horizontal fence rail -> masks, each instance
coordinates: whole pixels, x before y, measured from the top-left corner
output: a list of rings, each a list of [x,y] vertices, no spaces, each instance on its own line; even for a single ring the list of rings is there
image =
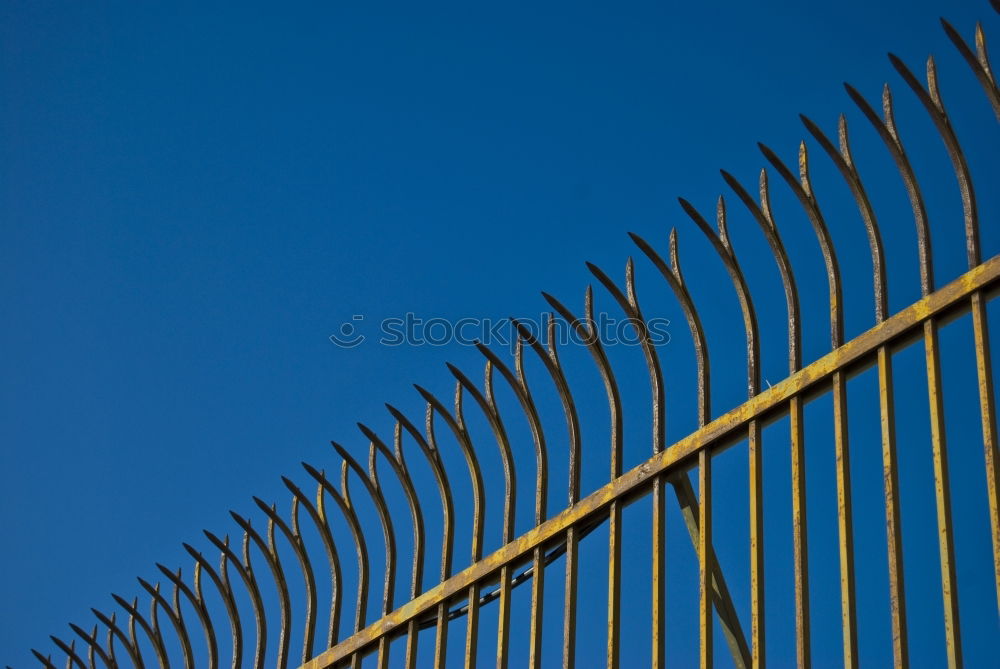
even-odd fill
[[[581,315],[550,294],[543,294],[553,313],[543,334],[512,318],[518,336],[511,361],[480,344],[484,367],[481,385],[450,364],[455,383],[451,406],[423,387],[416,387],[426,409],[420,421],[387,404],[395,428],[388,439],[359,423],[368,451],[362,460],[336,442],[337,467],[328,470],[304,463],[305,483],[283,478],[291,498],[287,513],[255,497],[263,523],[233,512],[239,540],[205,531],[212,553],[184,544],[194,563],[190,572],[157,564],[162,581],[139,580],[144,599],[113,596],[117,610],[92,610],[97,622],[51,638],[59,657],[33,650],[44,667],[247,666],[357,667],[373,659],[377,666],[475,666],[481,659],[480,634],[495,634],[497,669],[525,664],[511,655],[511,634],[526,634],[528,667],[542,667],[545,593],[555,579],[562,596],[560,655],[562,666],[620,666],[623,627],[646,627],[652,667],[667,663],[667,517],[675,502],[697,564],[697,656],[700,667],[712,667],[720,648],[735,667],[764,667],[769,634],[794,635],[796,664],[810,667],[814,634],[809,549],[805,405],[819,397],[831,397],[838,600],[825,605],[839,611],[840,649],[845,667],[859,666],[859,602],[855,521],[862,516],[883,518],[893,666],[910,665],[912,616],[940,616],[945,659],[951,668],[964,665],[958,558],[944,406],[941,328],[956,319],[969,318],[983,453],[978,487],[985,481],[996,603],[1000,612],[1000,519],[996,413],[987,306],[1000,291],[1000,256],[982,259],[976,190],[939,88],[936,62],[929,58],[923,81],[892,54],[889,62],[927,114],[946,151],[961,199],[967,271],[942,286],[935,278],[928,210],[895,119],[893,95],[885,85],[880,110],[849,84],[845,90],[897,168],[915,225],[921,298],[894,313],[889,308],[888,252],[871,198],[851,152],[846,116],[840,115],[835,139],[803,115],[804,128],[848,188],[867,237],[869,257],[848,261],[871,264],[874,325],[851,339],[845,339],[845,294],[839,257],[813,184],[806,142],[801,142],[794,171],[765,145],[756,196],[727,171],[722,179],[763,236],[779,273],[787,317],[787,377],[774,384],[762,382],[761,339],[753,293],[729,232],[727,202],[719,196],[714,224],[685,199],[680,207],[715,252],[738,302],[745,345],[746,401],[722,414],[713,414],[708,338],[681,266],[678,233],[671,230],[664,250],[633,233],[644,264],[660,276],[684,314],[695,353],[697,429],[668,445],[664,373],[636,292],[636,264],[629,258],[622,285],[591,263],[590,272],[637,333],[650,389],[650,457],[626,471],[623,392],[595,321],[595,292],[588,286]],[[926,453],[933,478],[933,520],[935,529],[941,612],[908,610],[904,568],[895,357],[910,346],[921,346],[929,446]],[[764,430],[788,426],[793,629],[776,632],[765,628]],[[803,363],[803,300],[771,204],[772,175],[800,205],[822,254],[829,353]],[[848,381],[871,370],[877,381],[882,486],[879,508],[854,505],[848,418]],[[606,457],[607,482],[587,494],[582,488],[584,406],[555,337],[557,322],[572,329],[593,363],[610,419],[606,451],[588,445],[587,463]],[[720,558],[719,481],[712,464],[731,446],[746,452],[749,580],[744,594]],[[649,569],[649,612],[623,608],[623,560],[629,557],[624,510],[639,499],[650,503],[649,556],[634,561]],[[944,19],[941,24],[1000,122],[1000,92],[988,57],[984,29],[977,23],[971,45]],[[606,611],[581,607],[581,544],[606,538]],[[554,513],[548,509],[551,431],[545,407],[557,407],[567,455],[566,506]],[[517,535],[517,458],[532,453],[531,528]],[[606,618],[604,657],[577,658],[579,616]],[[488,450],[503,467],[500,527],[487,523],[487,493],[501,484],[480,460]],[[494,444],[474,444],[472,422],[488,428]],[[511,436],[515,420],[527,426],[530,448]],[[515,594],[528,592],[528,617],[515,615]],[[521,410],[500,410],[497,384]],[[412,472],[418,464],[431,475],[425,487]],[[998,152],[986,187],[997,189]],[[495,629],[483,630],[486,613],[496,618]],[[500,548],[486,550],[496,529]],[[452,479],[462,472],[462,494]]]

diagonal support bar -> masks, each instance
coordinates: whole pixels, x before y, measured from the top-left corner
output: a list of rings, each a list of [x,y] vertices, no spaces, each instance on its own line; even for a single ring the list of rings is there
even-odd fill
[[[750,666],[750,651],[732,599],[716,555],[711,549],[711,582],[713,594],[713,602],[735,665],[739,669],[745,669]],[[699,511],[697,498],[686,472],[668,476],[667,480],[671,483],[694,548],[698,552],[699,528]]]

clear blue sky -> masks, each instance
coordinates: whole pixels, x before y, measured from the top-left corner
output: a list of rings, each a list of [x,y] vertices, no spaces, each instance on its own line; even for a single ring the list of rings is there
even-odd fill
[[[871,181],[891,255],[892,309],[918,298],[912,223],[903,191],[881,145],[840,86],[846,79],[874,101],[886,79],[895,87],[903,137],[925,179],[941,284],[964,270],[957,190],[939,140],[884,55],[890,48],[920,74],[928,51],[939,55],[942,87],[980,187],[984,257],[1000,251],[996,161],[1000,140],[985,98],[937,24],[943,12],[968,38],[980,18],[1000,51],[1000,19],[985,2],[850,1],[837,3],[502,3],[312,3],[307,5],[6,2],[0,12],[0,351],[0,509],[5,547],[0,560],[0,661],[28,665],[29,647],[49,648],[48,634],[70,635],[68,621],[90,626],[90,607],[113,608],[109,593],[138,594],[135,577],[155,578],[154,561],[189,567],[182,540],[207,548],[200,529],[235,532],[227,510],[252,513],[251,494],[288,504],[280,473],[305,481],[298,461],[333,467],[332,438],[363,454],[358,419],[390,436],[384,400],[422,417],[415,381],[446,397],[451,385],[444,361],[457,362],[478,380],[478,354],[465,347],[335,347],[327,338],[356,313],[366,326],[409,311],[426,318],[537,316],[545,309],[542,288],[580,310],[589,259],[620,279],[634,230],[665,250],[667,230],[677,225],[689,278],[711,334],[717,412],[740,403],[744,376],[737,306],[720,266],[674,199],[681,194],[707,213],[724,186],[716,171],[723,166],[751,187],[764,162],[754,143],[763,140],[793,165],[804,112],[833,134],[837,112],[848,111],[861,169]],[[968,393],[948,417],[966,423],[953,438],[955,487],[970,523],[960,577],[969,667],[995,662],[996,610],[979,499],[984,482],[966,320],[941,335],[956,354],[949,379]],[[910,614],[913,666],[938,666],[942,656],[933,499],[922,499],[929,469],[920,350],[900,356],[901,451],[917,452],[910,488],[915,510],[903,520],[912,555]],[[889,656],[878,442],[870,373],[852,384],[852,414],[867,435],[854,439],[858,496],[859,603],[867,612],[861,648],[880,667]],[[828,402],[810,407],[810,501],[817,498],[813,552],[816,667],[835,666],[839,661],[835,536]],[[853,202],[814,143],[818,196],[843,216],[829,223],[843,248],[850,337],[872,325],[866,242]],[[784,303],[774,266],[754,225],[731,197],[735,243],[745,254],[764,327],[764,375],[773,383],[784,376]],[[695,427],[690,342],[680,311],[646,264],[638,279],[647,314],[670,318],[672,341],[663,352],[671,401],[668,442]],[[812,233],[776,175],[772,175],[783,236],[794,250],[807,312],[806,361],[826,352],[823,273]],[[773,667],[792,659],[787,512],[768,519],[769,626]],[[720,501],[719,534],[728,526],[733,591],[745,601],[745,457],[736,448],[719,460],[718,477],[732,476],[732,503]],[[674,514],[670,533],[676,588],[668,643],[682,667],[698,645],[690,632],[694,556]],[[603,544],[598,531],[586,548],[580,664],[603,644]],[[635,349],[614,353],[629,366],[620,377],[631,403],[625,465],[647,458],[644,372]],[[625,581],[639,631],[627,633],[623,661],[647,662],[646,555],[641,538]],[[587,413],[585,492],[605,477],[604,410],[596,394]],[[764,434],[775,446],[764,454],[774,505],[787,505],[787,429],[781,422]],[[553,441],[553,512],[564,500],[562,442]],[[626,521],[640,538],[648,509],[636,507]],[[522,492],[518,532],[527,528],[530,495]],[[531,453],[525,441],[518,446],[530,481]],[[557,654],[559,619],[552,618],[550,649]],[[581,384],[592,371],[580,356]]]

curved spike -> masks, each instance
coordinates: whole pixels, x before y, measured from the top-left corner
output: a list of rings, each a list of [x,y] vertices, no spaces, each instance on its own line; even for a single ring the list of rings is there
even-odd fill
[[[610,469],[609,478],[613,481],[621,477],[623,467],[622,456],[623,420],[620,395],[611,367],[600,341],[600,336],[594,316],[593,288],[588,284],[584,299],[584,321],[579,320],[555,298],[543,292],[543,296],[570,324],[582,336],[603,381],[609,406],[610,422]],[[617,665],[620,623],[617,612],[620,606],[621,578],[621,534],[622,504],[613,501],[609,509],[608,574],[608,665]],[[567,542],[573,544],[568,554],[573,557],[567,559],[567,590],[575,587],[576,537],[567,533]],[[564,629],[564,638],[571,641],[575,633],[575,613],[571,611],[567,616],[568,623]],[[576,605],[567,599],[569,609]],[[550,334],[554,331],[550,324]],[[579,476],[577,469],[574,476]]]
[[[667,282],[682,308],[694,343],[696,357],[698,384],[698,412],[699,426],[704,426],[711,418],[710,403],[710,387],[708,351],[704,333],[699,316],[685,284],[681,273],[678,255],[676,229],[671,229],[669,238],[671,262],[669,267],[659,254],[641,237],[634,233],[628,233],[633,241],[653,263]]]
[[[955,29],[942,17],[940,21],[947,35],[959,51],[971,69],[984,90],[998,120],[1000,122],[1000,87],[998,87],[991,68],[985,42],[985,36],[981,24],[977,22],[975,35],[976,53],[974,54],[967,44]]]
[[[328,524],[324,512],[314,506],[299,488],[287,477],[282,477],[282,481],[292,494],[296,504],[306,509],[307,514],[313,522],[321,539],[327,556],[331,580],[331,599],[327,638],[328,647],[336,645],[339,634],[339,629],[342,603],[342,576],[339,555]],[[365,562],[364,580],[367,580],[367,562]],[[323,499],[318,495],[318,501]]]
[[[95,624],[92,634],[88,634],[80,627],[70,622],[69,626],[75,634],[87,643],[91,653],[95,653],[102,661],[105,666],[109,669],[113,669],[116,665],[97,641],[97,628]]]
[[[124,609],[130,614],[130,621],[135,621],[144,631],[151,642],[161,668],[168,668],[170,665],[161,636],[155,628],[145,618],[138,610],[137,605],[137,599],[130,603],[122,597],[112,593],[112,598]]]
[[[251,566],[244,546],[244,564],[228,545],[228,538],[221,540],[211,532],[203,529],[203,534],[210,540],[233,565],[244,584],[249,594],[255,619],[256,634],[254,666],[258,668],[263,667],[266,652],[267,632],[266,614],[259,589]],[[246,542],[246,534],[243,538]]]
[[[48,669],[58,669],[51,662],[51,656],[45,656],[35,649],[31,649],[32,654]]]
[[[592,288],[588,285],[585,295],[585,321],[580,320],[554,297],[543,291],[542,295],[549,303],[581,336],[597,366],[604,385],[609,407],[611,426],[611,479],[618,478],[622,472],[621,452],[623,429],[623,421],[620,394],[608,359],[601,343],[593,316],[593,303]]]
[[[250,564],[248,537],[256,544],[263,555],[278,589],[279,595],[279,611],[281,623],[279,632],[278,655],[281,665],[287,664],[289,637],[291,629],[291,605],[287,585],[287,581],[275,543],[274,521],[269,519],[267,523],[266,540],[252,528],[249,520],[244,519],[245,528],[244,543],[245,564]]]
[[[626,265],[626,285],[627,297],[600,268],[587,261],[587,267],[608,291],[619,305],[630,320],[639,337],[645,360],[651,388],[652,420],[652,447],[655,454],[665,449],[665,397],[661,367],[655,347],[650,337],[648,327],[643,317],[635,294],[634,277],[634,264],[630,256]]]
[[[87,643],[87,657],[90,669],[96,669],[95,657],[101,657],[102,661],[110,669],[110,665],[109,662],[105,662],[106,659],[110,660],[100,645],[96,643],[98,626],[94,624],[91,637],[94,644]]]
[[[569,469],[568,494],[570,507],[579,500],[581,447],[581,438],[578,414],[566,379],[558,359],[555,334],[555,322],[554,315],[550,313],[548,320],[548,351],[544,350],[536,338],[524,325],[514,318],[509,319],[517,330],[519,341],[523,340],[534,351],[545,367],[556,388],[562,407],[567,428],[569,452]],[[524,378],[523,370],[518,374]]]
[[[150,611],[148,620],[157,640],[164,650],[164,655],[169,659],[169,655],[166,644],[159,621],[158,607],[155,600],[150,600]],[[138,608],[138,597],[133,597],[132,604],[136,608]]]
[[[372,431],[362,424],[358,422],[359,429],[369,436],[369,476],[379,495],[383,495],[377,468],[377,455],[380,451],[390,463],[406,495],[413,528],[413,561],[411,571],[410,599],[417,597],[422,586],[423,550],[423,518],[418,500],[403,459],[401,442],[402,436],[398,421],[394,428],[394,440],[395,454]],[[414,618],[407,622],[406,645],[406,666],[415,666],[418,624]],[[387,662],[389,654],[388,639],[383,637],[379,642],[377,651],[380,665]]]
[[[54,635],[50,635],[50,639],[68,656],[68,666],[70,662],[77,664],[83,669],[88,669],[87,665],[79,656],[75,651],[75,647],[73,643],[67,644]]]
[[[717,211],[717,221],[720,232],[718,236],[712,228],[687,200],[679,198],[680,205],[708,239],[724,264],[736,290],[744,321],[747,351],[748,394],[751,398],[759,392],[760,382],[758,329],[756,318],[750,293],[732,247],[726,234],[724,200],[720,196]]]
[[[766,170],[760,171],[759,188],[761,205],[757,205],[749,194],[733,176],[724,170],[720,171],[724,179],[744,204],[763,232],[779,269],[785,295],[788,324],[789,373],[795,373],[801,366],[801,331],[798,294],[791,264],[774,221],[771,211]]]
[[[934,284],[929,227],[926,210],[916,177],[904,150],[895,126],[890,89],[888,85],[884,85],[882,97],[884,120],[880,118],[865,99],[849,84],[845,83],[844,86],[849,95],[875,129],[892,156],[902,179],[909,198],[916,226],[921,280],[921,293],[925,296],[933,291]]]
[[[885,260],[882,239],[874,211],[853,161],[849,144],[846,119],[842,113],[838,120],[839,151],[814,122],[800,113],[800,118],[805,126],[832,160],[847,183],[858,206],[867,233],[873,268],[873,283],[876,323],[881,323],[888,315],[888,285],[886,277]]]
[[[487,360],[486,367],[486,396],[483,395],[461,370],[450,363],[445,364],[458,382],[473,398],[489,422],[500,452],[504,472],[505,492],[502,531],[502,544],[508,544],[513,538],[516,502],[516,474],[509,442],[502,420],[493,400],[491,365]]]
[[[171,599],[172,606],[173,610],[177,613],[178,617],[183,621],[183,612],[181,608],[180,595],[179,588],[175,585],[173,589],[173,595]]]
[[[622,293],[617,286],[600,268],[588,262],[587,267],[612,295],[628,318],[639,337],[649,377],[651,397],[652,431],[652,450],[654,454],[662,452],[665,448],[665,408],[666,402],[660,363],[645,320],[642,315],[635,289],[633,259],[629,257],[626,264],[626,294]],[[659,638],[663,621],[665,592],[662,579],[665,566],[663,559],[664,520],[663,497],[663,477],[655,481],[653,492],[653,543],[652,547],[653,569],[653,638]],[[657,642],[654,646],[654,658],[656,665],[663,662],[663,643]],[[621,539],[612,539],[612,562],[618,559],[615,551]],[[610,522],[613,528],[619,527],[616,513]]]
[[[138,650],[139,646],[136,631],[136,621],[134,616],[129,616],[128,621],[128,626],[129,638],[131,642],[132,646]]]
[[[88,645],[86,653],[88,664],[89,669],[96,669],[95,654],[93,647]],[[95,634],[96,632],[96,625],[95,627]]]
[[[966,239],[966,249],[969,270],[981,263],[978,216],[975,193],[967,163],[941,98],[937,82],[936,69],[933,57],[927,58],[926,73],[928,86],[927,91],[900,59],[890,52],[889,57],[892,64],[917,96],[930,116],[945,146],[958,182],[963,208]]]
[[[514,368],[520,392],[515,392],[528,418],[536,457],[535,516],[535,526],[541,524],[547,517],[548,477],[548,456],[542,423],[534,403],[524,366],[524,342],[519,335],[514,342]],[[500,361],[499,369],[510,385],[514,380],[506,376],[510,369]],[[554,354],[556,342],[554,340],[554,324],[549,322],[549,332],[553,339],[550,343]],[[540,591],[541,585],[537,584],[533,587]]]
[[[411,599],[423,592],[423,577],[425,542],[424,535],[424,520],[422,510],[417,493],[407,466],[402,447],[402,426],[397,422],[393,428],[393,451],[385,450],[385,455],[389,460],[394,470],[398,467],[397,475],[403,487],[413,519],[414,527],[413,539],[414,543],[414,560],[411,572],[411,587],[410,591]],[[374,451],[370,461],[372,477],[376,479]],[[415,638],[408,643],[416,643]]]
[[[528,421],[535,449],[536,461],[535,509],[535,525],[542,523],[546,516],[547,490],[547,454],[544,433],[539,415],[529,389],[523,368],[522,338],[518,337],[515,344],[515,362],[516,374],[495,354],[480,342],[474,342],[477,348],[494,368],[500,372],[517,398]]]
[[[484,365],[484,386],[483,395],[486,405],[480,404],[480,408],[491,412],[496,422],[495,433],[505,471],[505,485],[508,489],[504,506],[505,519],[504,524],[506,537],[503,543],[508,543],[514,539],[514,527],[516,512],[516,471],[508,437],[497,405],[493,381],[493,365],[488,359]],[[469,387],[474,388],[473,384],[467,383]]]
[[[382,616],[386,615],[393,610],[393,602],[396,561],[396,553],[394,529],[385,501],[379,486],[374,485],[368,474],[352,456],[340,445],[336,442],[330,441],[334,448],[343,460],[345,466],[355,472],[372,499],[381,523],[386,550],[386,560],[383,597]],[[352,506],[347,485],[347,469],[342,468],[342,491],[348,506]]]
[[[449,482],[437,449],[432,448],[408,418],[392,405],[386,404],[386,408],[400,426],[407,431],[416,442],[432,470],[441,500],[443,517],[442,532],[441,570],[440,575],[442,581],[446,580],[451,574],[453,535],[453,521],[454,509]],[[428,404],[427,415],[427,428],[429,436],[433,434],[432,421],[433,411]],[[401,441],[396,444],[402,461]]]
[[[348,525],[355,543],[358,566],[358,587],[354,626],[353,631],[357,632],[364,626],[367,608],[369,574],[369,561],[366,541],[356,515],[351,507],[324,474],[303,461],[302,466],[319,484],[317,495],[317,506],[320,513],[319,517],[325,522],[325,511],[322,505],[325,498],[324,493],[329,494],[341,511]]]
[[[215,586],[221,597],[229,619],[232,639],[232,663],[233,669],[242,669],[242,627],[239,613],[228,579],[223,570],[223,577],[210,565],[200,552],[187,543],[181,544],[196,562],[196,577],[202,571],[208,574],[209,578]],[[196,578],[196,591],[199,600],[203,602],[200,586],[200,579]],[[223,561],[223,567],[227,564]]]
[[[451,415],[434,395],[420,386],[415,384],[414,386],[431,408],[435,412],[442,416],[455,437],[465,458],[472,482],[473,500],[473,513],[474,519],[472,537],[472,561],[475,562],[482,558],[482,546],[484,526],[484,486],[480,466],[464,426],[460,423],[461,419],[461,384],[456,384],[456,418]]]
[[[375,451],[381,452],[392,468],[403,489],[410,512],[413,529],[413,561],[411,571],[410,597],[415,597],[421,592],[424,544],[424,521],[417,494],[402,456],[400,427],[398,422],[394,430],[394,440],[396,447],[395,455],[371,429],[360,422],[356,425],[373,446],[369,466],[371,479],[382,494],[378,479],[374,455]]]
[[[106,640],[107,653],[112,662],[117,663],[117,659],[115,653],[114,642],[116,637],[110,628],[107,629]],[[112,617],[112,621],[114,621],[115,616],[113,612]],[[95,629],[97,627],[95,623]],[[138,665],[135,665],[138,669]]]
[[[286,667],[288,658],[288,637],[291,627],[290,597],[286,581],[277,552],[273,550],[273,545],[268,545],[248,521],[234,511],[230,511],[231,516],[258,548],[268,566],[277,587],[281,622],[279,633],[278,648],[278,656],[279,666]],[[273,520],[271,525],[273,529]]]
[[[97,609],[91,608],[92,612],[98,620],[108,628],[110,638],[116,638],[120,641],[134,666],[140,669],[144,669],[145,665],[142,659],[141,652],[138,647],[133,645],[116,623],[114,619],[114,613],[110,619]],[[109,649],[112,649],[111,656],[113,658],[113,649],[109,641]]]
[[[111,669],[116,669],[118,665],[114,650],[114,637],[110,630],[106,630],[106,653],[112,665]],[[98,626],[95,622],[94,627],[94,634],[96,639]]]
[[[181,579],[179,568],[176,574],[158,562],[156,567],[175,585],[175,592],[179,591],[184,594],[195,610],[205,635],[208,652],[208,663],[209,669],[218,669],[218,652],[214,627],[203,600],[193,592],[189,586]]]
[[[179,589],[174,585],[171,601],[160,593],[160,585],[158,581],[153,588],[153,599],[156,600],[158,594],[162,601],[159,605],[166,611],[182,645],[182,655],[186,669],[193,669],[194,663],[189,637],[180,604],[180,596]],[[157,602],[151,602],[152,614],[156,617]],[[139,579],[141,586],[143,581]]]
[[[274,506],[268,505],[258,497],[253,497],[254,502],[267,515],[272,527],[277,526],[295,554],[304,578],[305,589],[306,609],[304,617],[305,627],[303,641],[303,647],[301,664],[305,664],[312,656],[316,624],[315,615],[317,600],[315,576],[309,556],[306,550],[299,531],[297,519],[299,504],[298,498],[293,496],[292,501],[292,515],[294,530],[278,515]],[[277,548],[271,548],[276,553]]]
[[[758,143],[760,150],[793,191],[806,212],[820,246],[826,269],[828,283],[831,337],[831,348],[836,350],[843,342],[843,324],[842,289],[839,268],[833,243],[811,186],[808,169],[808,157],[805,143],[800,141],[798,159],[800,177],[797,181],[790,171],[775,153],[764,144]]]
[[[188,634],[182,619],[178,615],[159,591],[159,583],[155,587],[140,577],[137,579],[140,584],[151,596],[153,601],[152,605],[154,613],[157,606],[162,607],[165,611],[178,636],[180,642],[184,664],[187,669],[193,669],[194,665],[192,651]]]

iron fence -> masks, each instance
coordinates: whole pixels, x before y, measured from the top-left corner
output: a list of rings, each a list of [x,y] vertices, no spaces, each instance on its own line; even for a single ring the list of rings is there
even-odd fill
[[[917,237],[921,299],[891,314],[885,248],[875,210],[852,155],[846,118],[840,115],[836,139],[802,116],[806,130],[842,177],[854,198],[869,243],[875,326],[845,342],[844,295],[837,253],[813,187],[806,144],[800,144],[796,171],[761,144],[763,157],[802,206],[821,249],[828,287],[829,353],[804,366],[800,298],[790,258],[771,210],[769,172],[761,169],[757,197],[727,171],[721,176],[762,232],[781,277],[787,311],[788,375],[780,382],[762,389],[759,329],[751,292],[728,232],[726,202],[719,197],[714,226],[688,201],[679,200],[684,211],[711,244],[726,270],[741,307],[746,349],[746,402],[720,415],[712,414],[708,346],[696,305],[681,270],[678,236],[671,230],[666,253],[635,234],[633,241],[679,302],[693,340],[697,364],[697,430],[672,444],[666,443],[664,381],[657,347],[647,338],[630,259],[622,286],[593,264],[592,274],[638,330],[651,388],[650,459],[625,472],[623,465],[623,400],[610,359],[594,326],[594,294],[588,287],[582,316],[546,293],[554,314],[574,328],[600,374],[610,416],[607,483],[587,496],[581,492],[582,430],[578,407],[553,336],[545,339],[513,320],[520,335],[510,362],[483,345],[484,381],[479,386],[456,367],[453,408],[418,385],[426,407],[423,426],[389,405],[396,426],[390,441],[361,424],[369,449],[366,467],[338,444],[339,480],[308,464],[309,487],[284,478],[292,500],[288,514],[257,498],[267,526],[261,531],[235,512],[241,542],[206,532],[219,561],[185,543],[195,565],[189,575],[158,564],[163,583],[139,581],[149,601],[116,597],[120,612],[93,611],[99,623],[88,628],[71,624],[75,640],[51,637],[70,667],[171,665],[264,666],[269,647],[278,666],[359,667],[366,656],[388,667],[390,643],[403,643],[405,667],[417,666],[418,641],[433,632],[433,667],[445,666],[449,634],[464,634],[464,667],[476,665],[482,607],[497,606],[497,668],[509,666],[512,594],[517,587],[530,588],[527,666],[541,666],[543,595],[547,577],[563,578],[562,665],[576,666],[580,542],[598,527],[607,528],[607,666],[618,667],[623,625],[649,624],[653,667],[665,666],[666,587],[665,522],[667,504],[678,504],[698,560],[700,665],[712,667],[714,619],[718,619],[728,653],[736,667],[765,666],[763,428],[777,420],[788,421],[790,447],[795,641],[798,667],[810,667],[811,631],[803,406],[821,393],[832,396],[842,645],[845,666],[858,667],[858,624],[850,453],[847,424],[847,379],[865,370],[877,370],[885,508],[864,513],[884,513],[893,659],[898,668],[909,665],[893,372],[893,353],[917,341],[924,349],[946,656],[950,667],[963,665],[951,488],[945,432],[939,329],[952,318],[971,317],[996,588],[1000,607],[1000,544],[996,414],[986,306],[1000,288],[1000,256],[982,260],[975,187],[940,93],[934,59],[927,60],[925,84],[896,56],[890,62],[927,112],[945,146],[961,195],[968,271],[945,285],[936,284],[927,209],[897,126],[890,88],[884,87],[880,111],[849,84],[846,91],[877,134],[897,168],[909,198]],[[734,443],[746,448],[749,482],[749,627],[745,631],[713,543],[713,459]],[[651,499],[650,616],[630,616],[621,606],[624,507],[640,498]],[[512,392],[530,430],[534,456],[533,528],[516,537],[515,452],[505,426],[512,413],[500,411],[494,389],[496,378]],[[486,487],[465,414],[469,401],[491,428],[503,467],[501,548],[484,556]],[[568,496],[565,508],[553,514],[547,507],[549,444],[537,400],[543,384],[559,399],[568,438]],[[457,570],[455,530],[459,520],[438,434],[442,427],[459,446],[471,487],[472,523],[468,565]],[[424,588],[428,556],[424,509],[405,457],[420,457],[433,474],[441,517],[441,556],[432,587]],[[987,55],[983,28],[977,24],[972,46],[945,20],[944,31],[967,63],[1000,121],[1000,92]],[[367,533],[348,483],[360,484],[375,509],[385,551],[381,605],[373,620],[368,610],[369,590],[378,578],[370,558]],[[354,592],[341,571],[345,548],[336,544],[330,523],[335,516],[349,528],[357,565]],[[377,464],[386,463],[405,494],[410,518],[392,517]],[[412,556],[398,556],[396,531],[401,525],[412,529]],[[548,378],[527,380],[525,357],[535,357]],[[406,581],[408,601],[396,603],[397,578]],[[351,616],[350,635],[340,639],[341,616]],[[270,578],[277,597],[262,595],[262,582]],[[44,666],[55,667],[52,656],[34,651]],[[325,579],[329,579],[329,601],[319,601]],[[320,540],[307,542],[303,525]]]

